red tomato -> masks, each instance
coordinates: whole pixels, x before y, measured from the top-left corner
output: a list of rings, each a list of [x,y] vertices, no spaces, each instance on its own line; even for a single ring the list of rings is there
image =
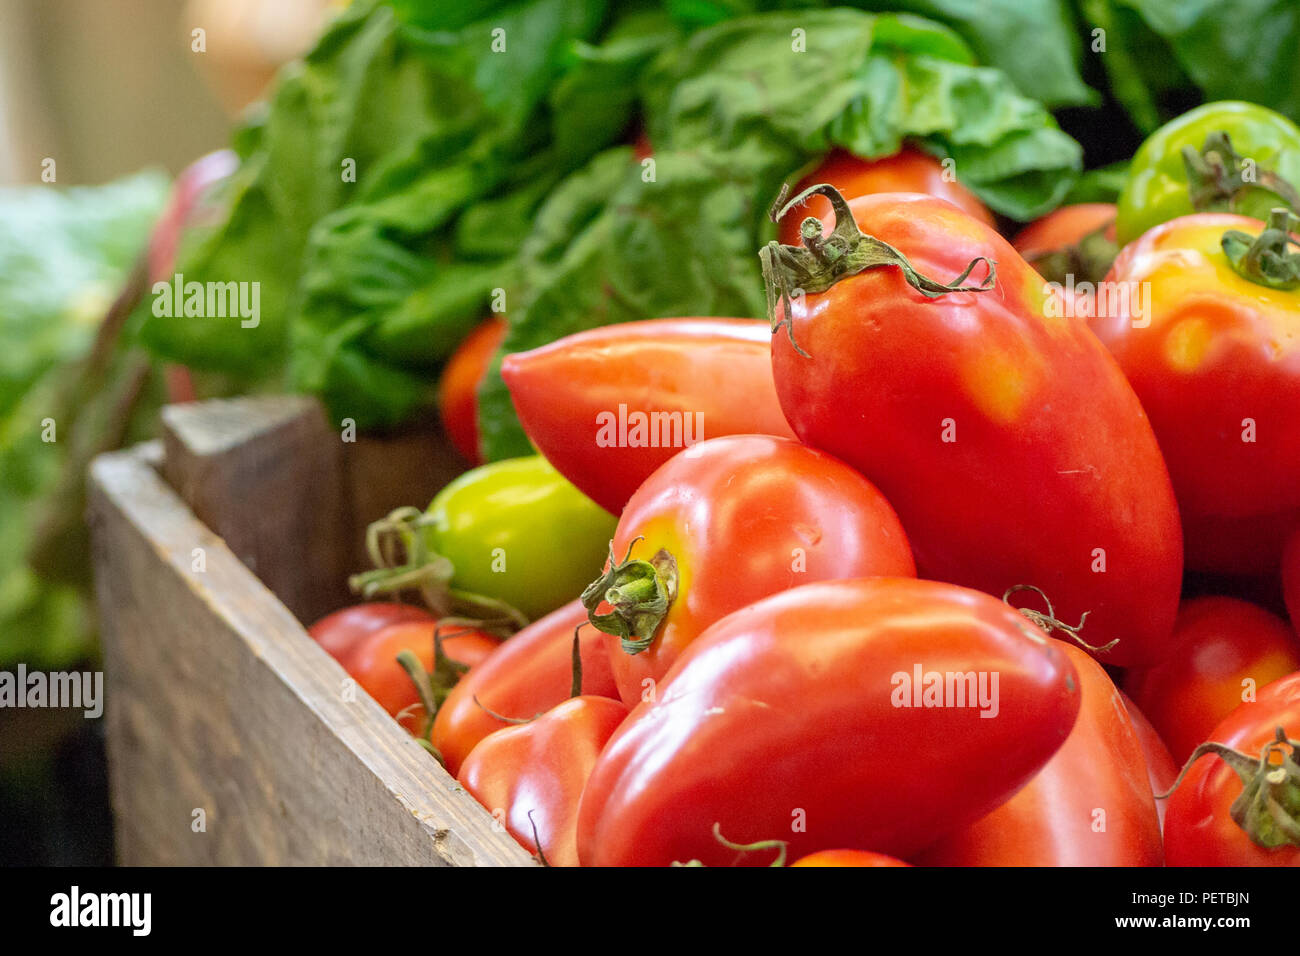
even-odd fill
[[[434,621],[433,617],[426,611],[413,605],[385,602],[369,602],[340,609],[319,620],[308,629],[308,633],[323,649],[342,662],[361,639],[391,624],[409,621]]]
[[[443,371],[438,388],[438,400],[443,426],[455,447],[467,461],[476,466],[483,463],[479,447],[477,390],[488,368],[493,355],[504,339],[507,329],[507,323],[503,316],[494,315],[472,330],[448,361]]]
[[[562,703],[531,722],[494,731],[476,745],[461,767],[456,779],[505,826],[508,832],[529,851],[537,855],[539,848],[534,839],[534,828],[547,864],[554,866],[577,866],[576,823],[580,797],[594,763],[605,744],[629,712],[621,702],[602,697],[580,696]]]
[[[1000,597],[1015,584],[1041,587],[1070,625],[1089,612],[1085,633],[1119,641],[1101,660],[1120,666],[1160,660],[1168,653],[1181,582],[1181,540],[1177,509],[1161,454],[1138,399],[1107,352],[1082,322],[1054,316],[1042,278],[995,232],[949,205],[927,197],[893,194],[855,199],[843,228],[852,231],[852,217],[904,254],[920,274],[947,283],[979,256],[997,262],[996,285],[987,292],[950,292],[929,297],[911,287],[896,264],[867,269],[792,302],[792,323],[778,328],[771,347],[778,395],[795,432],[805,443],[840,457],[874,482],[898,511],[922,576],[972,586]]]
[[[579,812],[578,847],[584,865],[661,865],[698,859],[707,865],[765,865],[761,854],[736,853],[714,840],[714,825],[734,844],[785,838],[795,858],[820,850],[865,846],[903,858],[951,830],[970,824],[1008,798],[1047,761],[1068,736],[1079,707],[1078,677],[1062,647],[996,598],[956,586],[904,578],[871,578],[810,583],[760,601],[725,617],[683,652],[660,685],[657,700],[640,703],[612,738],[591,773]]]
[[[807,855],[789,865],[793,867],[907,867],[911,865],[888,855],[858,850],[824,850]]]
[[[1163,859],[1160,824],[1142,746],[1118,691],[1102,667],[1074,645],[1058,642],[1076,670],[1082,688],[1079,715],[1065,743],[1028,784],[1005,803],[969,827],[948,835],[918,856],[917,863],[941,866],[1161,866]]]
[[[835,150],[794,188],[792,196],[818,183],[830,183],[847,199],[882,193],[923,193],[949,202],[992,228],[996,220],[982,202],[946,171],[940,161],[912,146],[905,146],[900,152],[892,156],[874,160],[862,159],[840,149]],[[810,199],[803,207],[794,211],[778,225],[780,242],[791,245],[800,244],[800,223],[810,216],[826,220],[832,210],[828,201],[820,196]]]
[[[1117,213],[1117,205],[1109,203],[1082,203],[1061,207],[1035,221],[1021,230],[1012,240],[1013,247],[1028,261],[1075,245],[1082,239],[1109,224],[1106,234],[1114,241],[1114,224]]]
[[[446,698],[435,720],[431,737],[449,772],[456,775],[466,757],[483,738],[508,724],[491,715],[488,710],[507,718],[526,719],[548,711],[570,697],[572,682],[572,644],[575,628],[587,621],[587,611],[579,601],[575,600],[531,624],[505,641],[492,655],[463,678]],[[582,692],[587,695],[618,699],[618,692],[613,680],[603,634],[588,625],[579,631],[583,676]]]
[[[622,514],[611,547],[619,561],[633,549],[637,558],[648,559],[664,548],[676,561],[676,582],[664,584],[675,593],[647,649],[629,654],[618,635],[607,638],[613,673],[623,701],[631,707],[649,692],[687,645],[718,619],[765,596],[811,581],[872,575],[913,576],[915,571],[906,537],[890,505],[868,481],[839,461],[789,439],[752,435],[711,439],[679,454],[656,471],[631,498]],[[614,581],[590,591],[599,598]]]
[[[1027,226],[1012,241],[1013,247],[1048,281],[1056,284],[1051,288],[1063,296],[1062,314],[1085,319],[1092,317],[1096,310],[1096,282],[1104,279],[1118,252],[1115,227],[1116,205],[1107,203],[1086,203],[1061,207]]]
[[[1148,413],[1166,460],[1184,518],[1189,568],[1252,574],[1259,567],[1203,567],[1201,555],[1249,555],[1262,549],[1276,561],[1280,542],[1259,544],[1255,536],[1275,524],[1266,517],[1300,509],[1300,481],[1296,481],[1296,463],[1300,461],[1300,290],[1271,288],[1243,277],[1233,269],[1221,246],[1224,233],[1233,230],[1259,235],[1263,223],[1235,215],[1208,213],[1174,219],[1150,230],[1123,250],[1106,279],[1111,289],[1129,291],[1127,306],[1119,295],[1111,296],[1093,327],[1117,359]],[[1225,535],[1241,539],[1234,549],[1222,545]],[[1236,529],[1231,519],[1260,519],[1264,522],[1242,521]]]
[[[1130,670],[1123,685],[1169,747],[1172,757],[1181,765],[1216,727],[1258,688],[1300,669],[1300,641],[1283,620],[1255,605],[1231,597],[1211,596],[1186,600],[1181,606],[1174,630],[1180,651],[1152,668]]]
[[[571,482],[609,512],[618,515],[633,492],[656,469],[684,447],[712,437],[751,433],[793,437],[777,399],[771,373],[769,335],[764,323],[745,319],[692,319],[635,321],[581,332],[535,350],[506,356],[501,370],[524,428],[541,453]]]
[[[361,687],[394,717],[410,708],[407,715],[399,719],[402,726],[414,733],[419,733],[424,715],[416,685],[395,658],[402,650],[410,650],[417,656],[426,671],[432,671],[434,666],[434,636],[438,622],[414,620],[389,625],[363,638],[340,662]],[[455,625],[443,627],[443,650],[448,658],[471,669],[486,659],[501,644],[496,638],[484,632]]]
[[[1300,527],[1298,527],[1287,542],[1282,560],[1282,585],[1284,601],[1293,627],[1300,633]]]
[[[1300,773],[1293,748],[1282,747],[1269,763],[1278,762],[1282,753],[1292,750],[1287,765],[1274,768],[1278,781],[1257,780],[1259,757],[1264,747],[1274,740],[1278,726],[1294,741],[1300,733],[1300,671],[1262,688],[1256,701],[1243,703],[1212,732],[1210,739],[1245,754],[1242,769],[1259,789],[1247,815],[1250,827],[1277,832],[1280,819],[1292,827],[1292,837],[1271,848],[1258,845],[1232,817],[1231,807],[1244,791],[1243,779],[1226,761],[1217,756],[1202,756],[1192,767],[1168,801],[1165,830],[1166,859],[1169,866],[1300,866]],[[1273,818],[1265,801],[1273,800],[1278,820]]]
[[[1130,698],[1121,689],[1120,693],[1146,759],[1149,780],[1153,796],[1167,793],[1177,779],[1179,768],[1159,734]],[[1156,806],[1163,833],[1166,800],[1156,799]]]

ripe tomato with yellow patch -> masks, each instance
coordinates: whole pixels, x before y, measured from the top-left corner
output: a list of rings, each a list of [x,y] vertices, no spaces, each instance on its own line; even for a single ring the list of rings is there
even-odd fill
[[[610,563],[582,596],[593,624],[606,633],[612,671],[622,700],[630,706],[654,696],[657,684],[684,649],[719,618],[765,597],[811,581],[879,575],[910,577],[916,573],[906,535],[891,505],[870,482],[841,461],[784,437],[745,435],[709,439],[677,454],[649,477],[626,504],[613,537]]]
[[[998,233],[948,204],[920,195],[884,194],[844,202],[838,194],[837,229],[819,246],[769,247],[762,250],[774,322],[773,370],[782,409],[800,440],[846,461],[873,482],[895,507],[911,542],[920,576],[977,588],[999,597],[1017,584],[1038,587],[1052,600],[1059,619],[1073,626],[1088,613],[1082,638],[1112,649],[1097,654],[1100,662],[1124,666],[1160,660],[1167,654],[1182,581],[1181,537],[1174,497],[1155,436],[1133,390],[1107,351],[1082,320],[1064,315],[1041,277]]]
[[[1249,218],[1219,212],[1180,217],[1153,228],[1122,251],[1106,281],[1116,294],[1099,297],[1099,316],[1092,325],[1119,363],[1142,402],[1164,453],[1183,517],[1189,568],[1224,573],[1266,573],[1277,569],[1286,528],[1300,524],[1300,480],[1300,290],[1283,276],[1271,277],[1251,265],[1248,242],[1274,241],[1276,262],[1300,263],[1295,245],[1284,245],[1285,232]],[[1225,236],[1236,234],[1238,245],[1225,248]]]

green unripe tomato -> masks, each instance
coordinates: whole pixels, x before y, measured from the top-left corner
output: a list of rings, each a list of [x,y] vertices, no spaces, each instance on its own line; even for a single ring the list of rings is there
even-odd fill
[[[1122,246],[1160,223],[1201,210],[1193,208],[1183,148],[1187,146],[1200,153],[1210,133],[1226,132],[1236,154],[1253,162],[1252,174],[1273,173],[1300,189],[1300,127],[1283,115],[1256,104],[1237,101],[1223,101],[1204,104],[1167,123],[1154,132],[1137,151],[1118,202],[1117,239]],[[1285,204],[1273,193],[1259,186],[1247,188],[1230,208],[1219,206],[1218,211],[1231,211],[1266,221],[1271,208]]]
[[[426,512],[432,523],[426,526],[426,544],[451,561],[454,569],[452,587],[506,602],[534,620],[576,598],[602,569],[618,520],[581,493],[539,455],[493,462],[459,476],[436,495]]]

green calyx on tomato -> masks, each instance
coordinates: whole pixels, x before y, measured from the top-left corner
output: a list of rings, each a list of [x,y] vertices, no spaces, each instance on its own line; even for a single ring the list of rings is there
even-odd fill
[[[1233,147],[1228,132],[1217,130],[1207,134],[1204,145],[1199,152],[1191,146],[1184,146],[1181,151],[1188,178],[1189,198],[1195,211],[1216,211],[1235,212],[1239,201],[1252,189],[1257,188],[1270,192],[1292,209],[1300,209],[1300,196],[1292,185],[1272,170],[1256,168],[1249,158],[1239,155]]]
[[[799,227],[803,246],[783,245],[774,239],[759,251],[767,295],[767,311],[774,335],[783,325],[795,350],[808,357],[794,340],[790,320],[792,295],[825,292],[841,280],[879,266],[894,265],[900,268],[909,285],[930,299],[951,292],[980,292],[992,289],[996,281],[996,263],[984,257],[975,257],[953,281],[943,283],[918,273],[905,255],[891,245],[860,231],[844,197],[831,184],[819,184],[805,190],[787,202],[789,187],[785,184],[768,214],[777,223],[793,208],[815,195],[825,196],[831,204],[836,224],[828,236],[823,236],[823,222],[815,217],[807,217]],[[988,272],[980,285],[961,285],[981,262]],[[776,315],[777,300],[782,304],[784,317],[778,322]]]
[[[1157,129],[1139,148],[1118,201],[1117,240],[1122,247],[1158,224],[1199,211],[1229,211],[1263,220],[1280,199],[1298,213],[1296,184],[1300,184],[1300,128],[1287,117],[1259,105],[1244,102],[1225,101],[1203,104]]]
[[[1296,759],[1300,749],[1300,741],[1289,739],[1283,727],[1278,726],[1275,738],[1265,745],[1257,758],[1216,742],[1204,742],[1193,752],[1170,790],[1157,799],[1166,799],[1176,790],[1194,763],[1203,755],[1213,754],[1223,759],[1242,781],[1243,790],[1230,807],[1231,818],[1256,845],[1266,849],[1300,846],[1300,766]]]
[[[440,491],[423,514],[414,508],[403,508],[370,526],[366,543],[376,570],[352,577],[352,588],[368,595],[418,589],[438,616],[454,614],[507,633],[560,607],[588,583],[588,569],[601,560],[617,520],[574,487],[540,455],[491,463],[463,474]]]
[[[1272,210],[1266,227],[1258,237],[1236,230],[1229,230],[1223,234],[1222,247],[1234,271],[1251,282],[1278,290],[1289,290],[1300,287],[1300,251],[1292,251],[1290,247],[1295,243],[1292,233],[1300,229],[1300,219],[1284,208],[1279,207]]]
[[[620,638],[624,652],[635,655],[649,648],[677,593],[677,564],[673,554],[662,548],[648,560],[632,559],[631,550],[641,538],[637,537],[631,544],[623,560],[617,562],[610,544],[608,566],[597,579],[589,584],[582,593],[581,600],[588,613],[590,623],[600,631]],[[610,605],[611,611],[605,614],[595,613],[602,602]]]
[[[351,576],[349,586],[368,600],[379,594],[393,594],[412,589],[418,590],[430,608],[439,616],[459,614],[504,638],[529,623],[524,614],[506,601],[452,587],[456,567],[449,559],[430,548],[426,531],[432,525],[429,516],[412,507],[403,507],[372,523],[367,530],[367,550],[376,569]]]
[[[399,652],[395,660],[409,676],[419,696],[419,702],[424,712],[424,717],[416,737],[441,763],[442,757],[429,740],[434,720],[439,709],[451,691],[470,668],[466,665],[452,659],[444,652],[442,624],[434,629],[434,665],[432,670],[426,670],[416,653],[408,649]]]

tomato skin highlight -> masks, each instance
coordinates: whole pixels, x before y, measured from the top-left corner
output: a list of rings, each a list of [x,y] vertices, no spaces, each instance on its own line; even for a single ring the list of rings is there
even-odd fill
[[[509,726],[488,713],[485,707],[504,717],[526,719],[550,710],[569,697],[572,683],[572,644],[575,628],[587,621],[586,609],[576,599],[508,638],[485,660],[463,677],[447,697],[434,721],[431,738],[450,774],[457,775],[464,760],[480,741],[496,730]],[[580,635],[584,695],[618,699],[618,691],[613,679],[603,635],[590,626],[583,626]]]
[[[1241,779],[1226,763],[1214,756],[1203,756],[1192,768],[1167,803],[1165,831],[1166,858],[1168,866],[1300,866],[1300,847],[1263,848],[1257,845],[1231,818],[1229,808],[1243,790]],[[1300,673],[1294,673],[1261,688],[1255,701],[1243,703],[1212,732],[1209,739],[1229,746],[1255,757],[1274,736],[1276,727],[1282,726],[1293,740],[1297,737],[1295,728],[1300,727]]]
[[[807,188],[820,183],[830,183],[847,199],[881,193],[921,193],[949,202],[992,228],[996,225],[993,215],[976,196],[954,179],[949,179],[941,162],[916,147],[905,145],[901,151],[891,156],[873,160],[862,159],[842,149],[833,150],[818,167],[802,179],[790,192],[794,197]],[[824,197],[815,196],[778,223],[778,238],[784,244],[797,245],[801,242],[800,223],[811,215],[826,222],[832,208]]]
[[[1104,670],[1081,649],[1061,641],[1061,648],[1073,665],[1082,686],[1080,712],[1067,740],[1038,773],[1012,798],[972,825],[950,835],[920,854],[915,862],[932,866],[1160,866],[1163,862],[1160,822],[1141,743],[1120,694]],[[1098,809],[1105,812],[1103,831],[1096,831]]]
[[[367,636],[392,624],[408,621],[434,621],[433,617],[426,611],[416,606],[391,602],[368,602],[343,608],[323,617],[308,629],[308,634],[336,660],[343,661],[356,645]]]
[[[805,856],[790,864],[791,867],[909,867],[911,864],[893,857],[868,851],[854,850],[823,850]]]
[[[773,369],[782,406],[801,441],[840,457],[870,479],[894,506],[909,536],[920,576],[974,587],[999,597],[1018,583],[1040,587],[1069,625],[1089,612],[1084,639],[1092,632],[1119,643],[1098,659],[1121,666],[1159,660],[1169,652],[1182,575],[1182,544],[1177,509],[1161,453],[1141,405],[1113,359],[1082,321],[1052,314],[1043,280],[998,234],[946,204],[922,196],[893,194],[860,198],[848,204],[863,230],[902,251],[920,273],[948,281],[980,255],[998,262],[995,290],[926,297],[908,285],[898,267],[872,268],[794,303],[790,334],[810,358],[797,354],[784,327],[772,338]]]
[[[533,826],[549,866],[577,866],[576,825],[579,801],[591,769],[608,739],[627,716],[628,710],[621,702],[602,697],[580,696],[563,702],[530,723],[495,730],[476,745],[461,766],[456,779],[490,812],[504,811],[502,820],[508,832],[531,853],[539,853],[533,834]]]
[[[1300,639],[1283,620],[1255,605],[1231,597],[1209,596],[1183,601],[1175,626],[1180,652],[1151,668],[1130,671],[1123,682],[1126,689],[1169,747],[1172,757],[1181,765],[1230,713],[1243,703],[1243,684],[1248,678],[1256,689],[1300,669]]]
[[[579,815],[578,846],[583,865],[663,865],[697,859],[708,865],[766,865],[769,856],[731,851],[713,839],[715,823],[733,844],[781,838],[795,858],[820,850],[862,846],[903,858],[950,830],[972,822],[1002,802],[1042,766],[1067,737],[1079,708],[1078,678],[1065,653],[1019,614],[985,594],[944,584],[901,577],[816,582],[769,597],[725,617],[682,653],[659,687],[656,701],[639,703],[607,745],[588,780]],[[997,700],[997,717],[981,717],[978,707],[894,706],[894,698],[915,671],[967,670],[973,661],[1000,675],[996,696],[986,675],[986,701]]]
[[[427,672],[434,668],[434,635],[439,622],[414,620],[391,624],[363,638],[340,662],[363,689],[394,717],[408,708],[413,708],[409,714],[399,719],[399,723],[410,732],[418,733],[424,714],[418,691],[407,673],[395,659],[403,649],[414,652]],[[491,634],[453,624],[443,627],[443,650],[447,657],[472,669],[490,656],[501,643]]]
[[[507,322],[503,316],[495,315],[480,324],[469,333],[445,365],[438,387],[438,401],[441,420],[444,428],[453,445],[470,464],[476,466],[484,463],[479,448],[477,390],[489,366],[492,356],[504,339],[507,329]]]
[[[910,577],[916,573],[907,538],[890,504],[866,479],[830,456],[787,439],[752,435],[711,439],[677,455],[646,480],[625,507],[613,539],[613,552],[620,561],[638,537],[633,556],[648,558],[664,547],[675,557],[678,573],[677,593],[650,647],[634,655],[625,652],[618,637],[607,636],[612,671],[624,702],[633,707],[652,684],[662,679],[678,655],[709,626],[733,611],[776,592],[816,580],[874,575]]]
[[[683,448],[683,443],[632,444],[634,415],[661,413],[679,416],[682,440],[690,427],[692,442],[732,434],[766,434],[794,438],[778,402],[771,373],[769,335],[766,323],[748,319],[680,318],[623,323],[577,333],[532,351],[507,355],[501,371],[526,434],[554,467],[594,501],[617,516],[636,489],[657,468]],[[621,407],[627,410],[626,441],[617,434]]]

